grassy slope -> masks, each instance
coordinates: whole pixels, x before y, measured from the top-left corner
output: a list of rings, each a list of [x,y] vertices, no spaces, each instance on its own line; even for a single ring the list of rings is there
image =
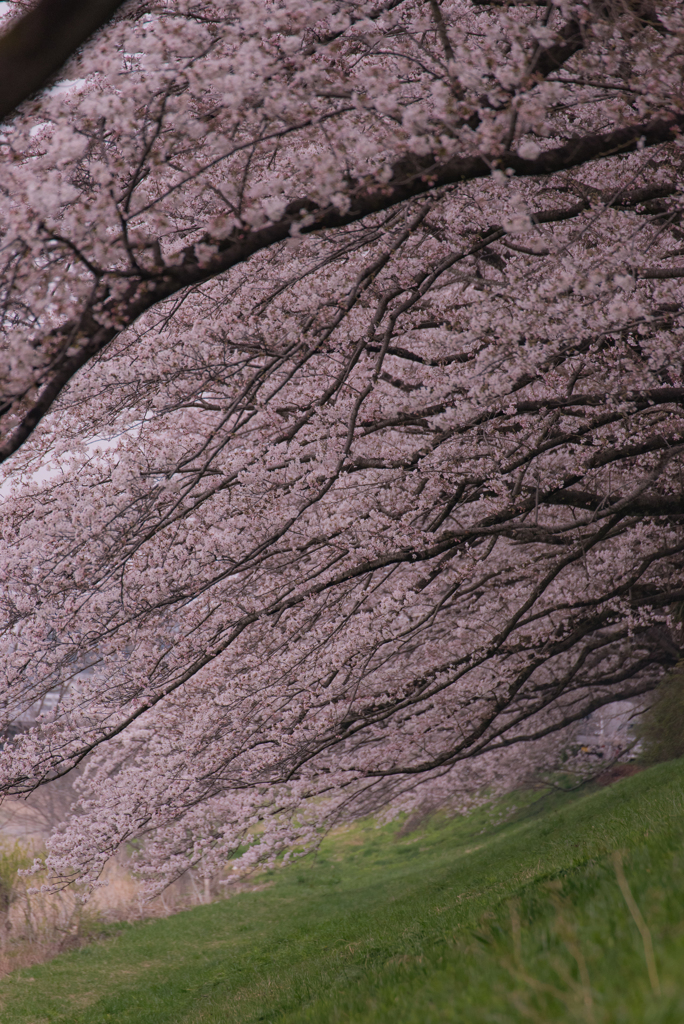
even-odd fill
[[[258,1021],[285,1024],[423,1024],[537,1021],[588,1022],[598,1024],[680,1024],[684,1019],[684,760],[655,767],[606,789],[580,796],[555,795],[518,812],[505,824],[496,825],[489,810],[466,819],[435,821],[419,832],[402,837],[395,828],[358,827],[328,840],[320,854],[271,875],[271,887],[163,919],[122,927],[114,937],[0,981],[1,1024],[250,1024]],[[662,994],[656,997],[649,982],[642,939],[618,886],[611,852],[624,849],[625,874],[653,936]]]

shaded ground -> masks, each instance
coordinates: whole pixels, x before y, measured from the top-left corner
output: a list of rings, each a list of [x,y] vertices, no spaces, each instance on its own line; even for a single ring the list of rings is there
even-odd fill
[[[328,840],[320,853],[270,876],[270,887],[162,919],[118,927],[108,939],[0,981],[1,1024],[213,1024],[409,1024],[563,1022],[593,1024],[682,1024],[684,1009],[684,760],[661,765],[592,792],[516,798],[462,820],[433,819],[406,835],[398,825],[382,829],[362,825]],[[511,802],[528,804],[512,812]],[[648,942],[655,952],[649,966]]]

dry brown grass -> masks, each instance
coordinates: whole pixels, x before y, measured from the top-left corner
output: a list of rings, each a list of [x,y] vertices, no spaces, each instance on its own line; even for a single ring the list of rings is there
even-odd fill
[[[167,889],[165,893],[151,901],[145,899],[141,887],[122,858],[112,858],[101,877],[105,883],[85,904],[77,890],[71,888],[56,892],[36,891],[48,881],[43,873],[23,875],[22,871],[44,852],[40,833],[33,832],[18,840],[13,834],[0,836],[0,977],[20,968],[44,962],[60,953],[106,937],[111,931],[111,923],[154,917],[164,917],[215,898],[214,888],[200,882],[190,874]]]

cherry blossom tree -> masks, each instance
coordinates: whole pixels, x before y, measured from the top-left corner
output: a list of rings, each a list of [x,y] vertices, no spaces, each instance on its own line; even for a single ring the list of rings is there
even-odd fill
[[[394,0],[385,3],[168,0],[127,7],[66,65],[64,84],[18,110],[3,134],[2,229],[2,714],[7,740],[0,756],[3,791],[20,795],[79,769],[80,807],[50,842],[55,875],[95,884],[106,859],[130,838],[142,838],[139,865],[154,889],[196,863],[210,874],[239,854],[242,865],[311,846],[327,826],[363,814],[463,798],[485,785],[507,785],[552,760],[591,710],[649,692],[679,656],[678,608],[684,597],[682,244],[684,12],[675,0],[530,3]]]

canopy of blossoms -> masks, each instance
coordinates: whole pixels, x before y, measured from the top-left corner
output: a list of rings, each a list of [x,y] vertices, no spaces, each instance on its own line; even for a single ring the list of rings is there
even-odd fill
[[[140,866],[155,887],[200,861],[209,873],[243,850],[243,864],[312,844],[325,827],[359,814],[446,801],[550,764],[578,721],[598,707],[648,692],[677,657],[684,584],[682,301],[684,294],[684,8],[675,0],[555,0],[549,3],[393,0],[378,5],[342,0],[163,0],[126,6],[68,62],[60,81],[17,109],[0,134],[1,317],[0,712],[7,740],[0,754],[0,787],[18,795],[79,768],[79,811],[50,842],[55,874],[93,882],[119,844],[142,836]]]

